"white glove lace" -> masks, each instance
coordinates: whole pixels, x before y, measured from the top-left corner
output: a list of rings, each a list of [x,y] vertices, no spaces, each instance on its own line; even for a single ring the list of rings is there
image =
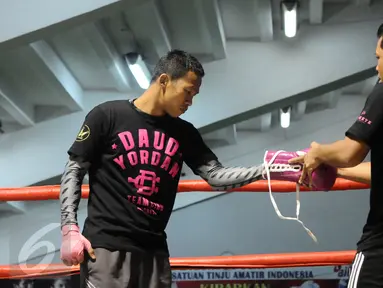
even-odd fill
[[[279,149],[269,161],[269,163],[266,159],[268,152],[267,150],[264,156],[264,165],[263,178],[268,180],[269,194],[272,204],[278,217],[283,220],[292,220],[296,221],[301,224],[308,234],[316,243],[318,242],[316,237],[311,230],[306,227],[303,222],[299,219],[300,207],[300,187],[298,183],[296,183],[296,217],[287,217],[282,215],[280,211],[272,194],[270,172],[287,172],[285,171],[298,172],[302,170],[301,165],[285,164],[274,164],[275,159],[280,153],[285,151]],[[301,152],[296,152],[299,154]]]

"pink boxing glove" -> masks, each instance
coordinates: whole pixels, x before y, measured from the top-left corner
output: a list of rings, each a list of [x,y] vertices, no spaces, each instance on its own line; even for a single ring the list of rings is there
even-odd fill
[[[84,259],[84,250],[86,250],[91,258],[95,259],[94,252],[89,241],[81,234],[77,225],[64,225],[61,231],[62,235],[61,254],[61,259],[65,265],[69,266],[76,265],[82,263]]]
[[[289,160],[299,157],[307,153],[308,149],[301,151],[290,152],[279,150],[281,151],[266,151],[264,158],[263,178],[268,180],[270,198],[273,206],[279,218],[289,220],[294,220],[299,222],[314,241],[317,242],[316,236],[304,224],[299,218],[300,209],[299,188],[298,184],[296,186],[296,217],[286,217],[282,215],[272,195],[271,186],[271,180],[275,180],[288,181],[298,183],[303,172],[303,165],[300,163],[290,165]],[[331,189],[335,182],[337,175],[337,169],[323,164],[313,171],[312,176],[312,189],[319,191],[327,191]],[[308,186],[308,177],[304,180],[304,184]]]
[[[267,170],[269,170],[269,174],[270,180],[277,180],[288,181],[297,183],[301,176],[303,165],[301,164],[290,164],[287,162],[291,159],[304,155],[310,149],[304,149],[306,150],[292,152],[282,151],[266,151],[264,159],[265,165],[265,169],[263,175],[264,179],[267,179]],[[313,190],[322,191],[326,191],[330,190],[333,186],[336,180],[337,176],[337,171],[334,167],[323,164],[312,172],[312,186]],[[308,185],[308,176],[304,181],[304,185]]]

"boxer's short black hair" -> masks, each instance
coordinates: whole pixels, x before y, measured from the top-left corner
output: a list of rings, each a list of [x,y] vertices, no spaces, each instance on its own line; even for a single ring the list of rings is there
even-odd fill
[[[164,56],[160,58],[153,71],[153,75],[151,81],[152,82],[156,81],[159,76],[164,73],[167,74],[174,80],[181,78],[186,75],[189,71],[193,72],[200,78],[204,77],[205,73],[201,63],[192,55],[184,51],[180,50],[172,50]]]
[[[381,24],[378,29],[377,32],[377,36],[380,40],[381,37],[383,37],[383,24]],[[381,43],[381,48],[383,48],[383,40]]]

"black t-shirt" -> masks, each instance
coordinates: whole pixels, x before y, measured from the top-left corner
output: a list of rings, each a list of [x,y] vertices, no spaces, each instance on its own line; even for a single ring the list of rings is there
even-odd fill
[[[88,214],[84,224],[84,236],[88,238],[94,248],[99,247],[114,250],[123,250],[128,251],[137,250],[168,253],[165,230],[173,208],[182,166],[184,162],[194,171],[201,165],[208,161],[217,159],[213,152],[205,145],[197,129],[191,124],[179,118],[173,118],[169,116],[152,116],[140,111],[128,100],[118,100],[104,103],[97,106],[87,115],[76,140],[68,151],[69,155],[79,156],[91,163],[89,174],[90,193],[88,203]]]
[[[346,133],[347,136],[353,139],[362,141],[370,147],[371,159],[371,176],[370,203],[370,209],[366,223],[363,229],[363,234],[358,244],[358,250],[366,250],[383,247],[383,148],[383,84],[379,83],[375,87],[367,99],[364,107],[358,119]],[[356,207],[350,207],[350,214],[353,209],[359,209]]]

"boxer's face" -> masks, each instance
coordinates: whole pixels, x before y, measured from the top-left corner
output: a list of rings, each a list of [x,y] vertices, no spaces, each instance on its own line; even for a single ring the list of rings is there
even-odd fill
[[[376,55],[378,63],[377,62],[376,71],[378,72],[379,78],[382,82],[383,78],[383,50],[381,46],[382,44],[383,38],[381,37],[378,42],[377,44],[376,51]]]
[[[164,102],[165,110],[170,116],[174,117],[178,117],[187,111],[187,110],[192,104],[194,96],[198,94],[201,83],[201,79],[193,72],[188,72],[184,77],[174,80],[169,79],[169,80],[164,93]]]

